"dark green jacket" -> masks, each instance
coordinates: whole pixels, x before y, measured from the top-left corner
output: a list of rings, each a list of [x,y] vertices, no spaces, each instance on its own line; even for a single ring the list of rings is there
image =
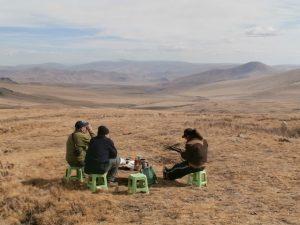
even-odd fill
[[[79,166],[84,164],[85,155],[88,148],[89,143],[92,137],[96,136],[95,135],[94,133],[88,134],[90,133],[83,133],[79,131],[76,131],[73,136],[74,136],[74,140],[77,146],[77,147],[80,151],[80,155],[78,156],[77,157],[74,153],[74,144],[72,136],[72,135],[73,134],[69,135],[66,145],[66,161],[72,166]]]

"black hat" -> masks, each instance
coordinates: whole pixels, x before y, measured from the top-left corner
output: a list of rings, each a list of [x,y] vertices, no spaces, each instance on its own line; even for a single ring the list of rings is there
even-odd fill
[[[86,121],[77,121],[75,124],[75,128],[78,129],[79,129],[88,125],[90,124]]]
[[[190,137],[195,134],[195,130],[191,128],[188,128],[184,130],[184,134],[183,134],[182,138],[189,137]]]
[[[109,129],[107,127],[103,126],[99,126],[98,129],[98,136],[104,136],[108,134],[109,134]]]

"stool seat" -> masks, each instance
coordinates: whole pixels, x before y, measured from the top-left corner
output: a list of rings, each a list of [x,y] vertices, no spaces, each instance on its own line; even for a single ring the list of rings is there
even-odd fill
[[[189,184],[199,186],[197,187],[207,186],[207,177],[206,170],[201,170],[203,171],[196,172],[188,175],[188,179],[187,183]]]
[[[137,193],[139,192],[143,192],[148,194],[149,192],[147,177],[144,174],[140,173],[135,173],[137,174],[133,174],[129,175],[128,180],[128,193],[131,194]]]
[[[92,192],[96,192],[97,190],[102,189],[106,190],[108,189],[107,178],[107,173],[103,174],[91,174],[87,175],[89,176],[88,180],[87,185],[90,189]]]
[[[66,169],[65,178],[68,181],[73,180],[77,180],[81,182],[85,181],[84,180],[84,178],[83,167],[74,167],[70,166]],[[75,176],[73,175],[72,174],[73,171],[76,171],[76,175]]]

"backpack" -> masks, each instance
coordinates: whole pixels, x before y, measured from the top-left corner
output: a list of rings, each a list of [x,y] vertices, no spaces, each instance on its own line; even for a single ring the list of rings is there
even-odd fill
[[[150,186],[159,182],[157,182],[157,177],[153,168],[152,167],[152,166],[148,167],[147,167],[143,169],[141,169],[141,174],[142,172],[145,176],[146,175],[148,183],[148,186]]]

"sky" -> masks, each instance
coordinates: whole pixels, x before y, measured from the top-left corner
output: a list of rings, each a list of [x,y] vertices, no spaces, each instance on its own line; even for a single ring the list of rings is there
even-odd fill
[[[73,64],[104,60],[157,60],[180,61],[203,63],[242,63],[250,61],[260,61],[271,65],[278,64],[300,64],[300,0],[0,0],[0,65],[30,64],[52,62]]]

